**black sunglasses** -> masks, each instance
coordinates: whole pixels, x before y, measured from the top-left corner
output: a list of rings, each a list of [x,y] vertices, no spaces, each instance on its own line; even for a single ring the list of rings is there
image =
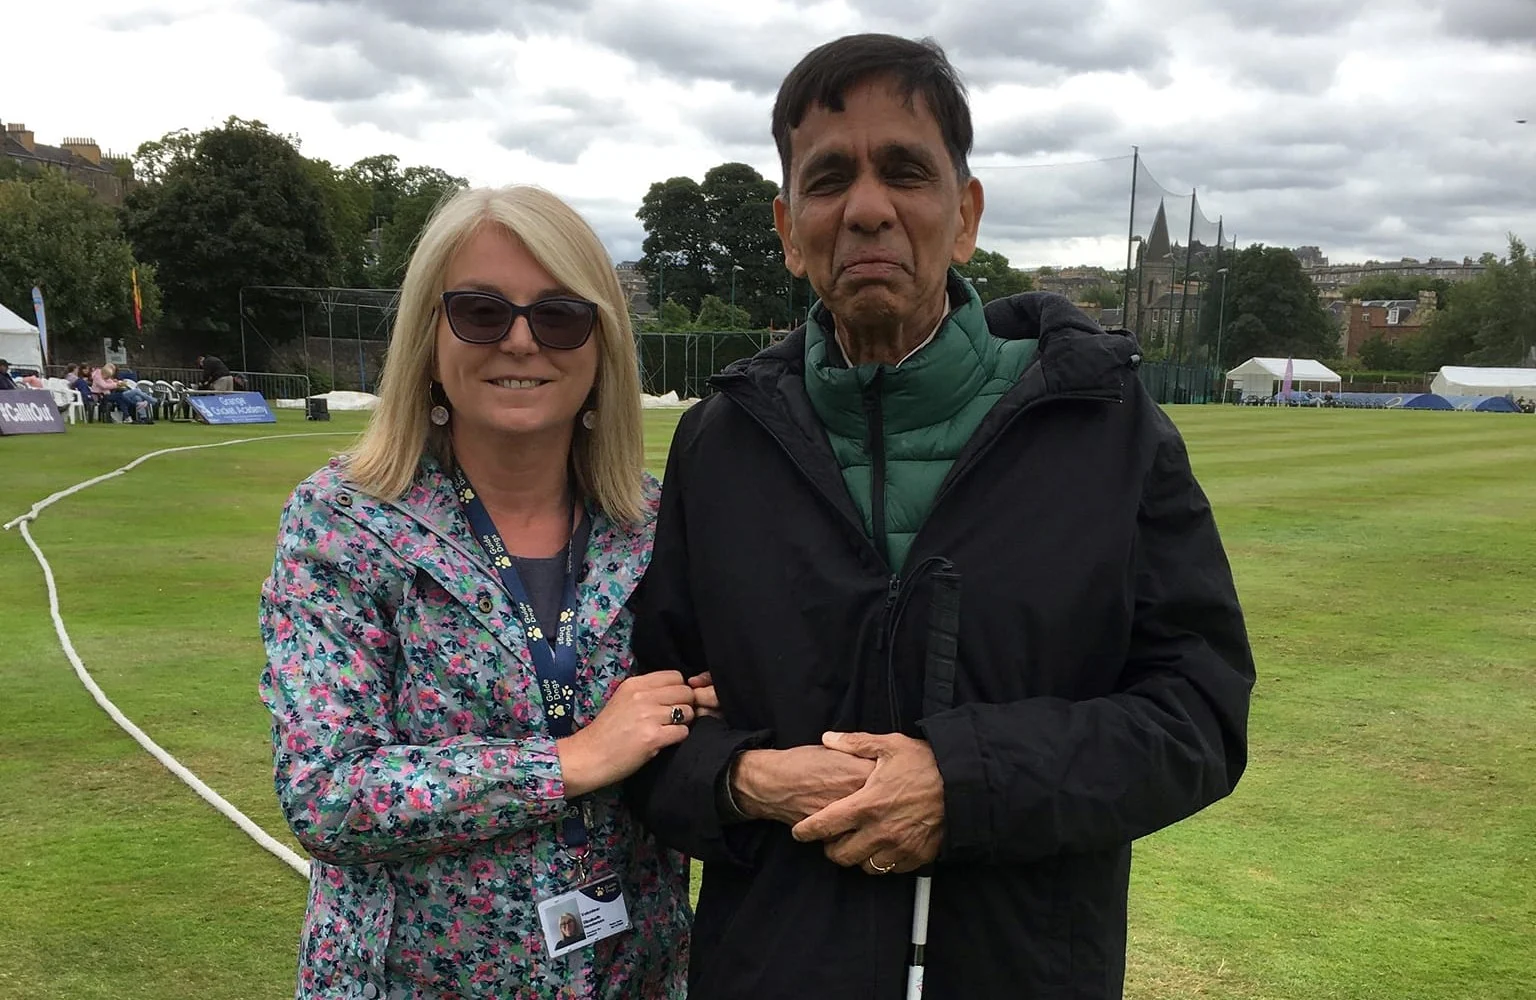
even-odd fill
[[[594,303],[574,297],[547,297],[526,305],[519,305],[494,292],[457,290],[443,293],[442,304],[452,332],[463,342],[480,345],[496,344],[505,338],[518,317],[524,317],[536,342],[547,349],[572,350],[581,347],[589,338],[596,321],[597,308]]]

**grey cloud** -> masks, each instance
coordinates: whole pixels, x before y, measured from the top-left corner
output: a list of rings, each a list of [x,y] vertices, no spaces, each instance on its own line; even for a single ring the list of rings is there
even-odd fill
[[[770,129],[771,99],[763,95],[753,95],[734,90],[729,96],[687,114],[685,119],[711,141],[725,147],[773,147]]]
[[[1536,131],[1522,131],[1508,120],[1536,110],[1536,62],[1526,70],[1480,56],[1499,46],[1536,41],[1536,0],[1417,0],[1418,20],[1397,0],[1147,0],[1143,3],[1043,0],[1024,5],[982,0],[847,0],[838,8],[806,0],[758,14],[676,0],[538,0],[508,4],[465,0],[273,0],[259,9],[288,43],[283,70],[295,92],[334,103],[337,117],[414,135],[424,114],[442,122],[491,118],[496,141],[554,162],[571,163],[601,139],[656,141],[644,108],[626,109],[623,91],[610,96],[583,88],[578,69],[542,90],[512,92],[510,67],[464,57],[501,33],[586,40],[638,65],[638,80],[721,81],[733,88],[694,87],[677,117],[704,137],[717,160],[741,159],[775,168],[767,121],[772,96],[784,74],[811,48],[837,34],[849,9],[861,28],[936,37],[977,92],[1001,83],[1071,88],[1066,104],[1053,111],[1024,110],[1001,121],[977,118],[978,162],[993,154],[1072,159],[1116,154],[1139,142],[1153,175],[1172,190],[1197,186],[1207,216],[1223,216],[1242,241],[1318,244],[1334,256],[1460,256],[1497,248],[1507,228],[1536,238],[1536,209],[1529,207],[1528,178],[1536,173]],[[1026,264],[1075,237],[1124,240],[1130,166],[1117,162],[1010,171],[974,164],[989,194],[982,241]],[[1414,92],[1365,97],[1339,87],[1338,65],[1364,42],[1374,55],[1424,62],[1427,72]],[[1213,78],[1212,111],[1169,107],[1170,113],[1133,120],[1118,97],[1127,86],[1161,86],[1191,65]],[[617,200],[588,209],[617,258],[638,253],[637,203]],[[1101,96],[1075,79],[1093,70],[1135,75],[1106,81]],[[1458,63],[1454,76],[1438,73],[1449,52]],[[1236,84],[1235,101],[1214,89]]]
[[[493,133],[494,140],[504,148],[524,151],[546,161],[564,164],[575,163],[592,144],[600,139],[622,141],[632,137],[632,130],[628,127],[629,117],[618,105],[601,108],[590,108],[577,113],[567,108],[557,109],[560,113],[538,117],[522,117],[502,123]]]
[[[1345,53],[1317,39],[1274,39],[1266,38],[1248,46],[1229,63],[1237,80],[1271,92],[1316,95],[1328,91],[1334,84]]]
[[[1103,138],[1116,132],[1119,127],[1118,117],[1111,111],[1097,106],[1076,105],[1042,112],[1027,112],[1018,118],[1000,123],[977,126],[976,154],[982,156],[995,153],[1023,157],[1029,157],[1078,150],[1101,148]]]
[[[314,9],[337,12],[354,21],[383,21],[436,31],[473,32],[501,29],[533,29],[559,22],[555,19],[584,14],[593,8],[593,0],[514,0],[507,2],[492,0],[434,0],[424,3],[419,0],[288,0]]]
[[[1442,23],[1446,30],[1459,37],[1479,40],[1500,45],[1536,46],[1536,4],[1528,0],[1447,0],[1441,12]]]
[[[1354,22],[1361,16],[1363,5],[1332,0],[1207,0],[1209,8],[1218,12],[1239,30],[1262,29],[1284,36],[1311,37],[1335,32]]]
[[[751,93],[773,93],[791,67],[815,41],[806,39],[802,20],[781,14],[763,27],[743,31],[741,25],[705,8],[668,16],[651,4],[623,3],[588,19],[586,37],[628,57],[648,69],[672,79],[690,82],[700,79],[720,81]]]
[[[361,18],[342,4],[290,3],[279,6],[275,23],[288,42],[279,51],[278,64],[292,92],[306,99],[329,102],[360,100],[396,93],[418,83],[431,98],[446,99],[466,97],[477,87],[495,83],[505,68],[482,58],[464,59],[462,40],[397,21]]]

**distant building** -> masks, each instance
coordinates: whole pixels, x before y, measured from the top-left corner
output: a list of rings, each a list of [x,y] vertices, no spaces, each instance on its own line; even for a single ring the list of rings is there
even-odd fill
[[[1303,270],[1321,292],[1335,291],[1361,282],[1369,278],[1387,275],[1433,279],[1443,279],[1453,283],[1473,280],[1482,275],[1485,269],[1484,265],[1468,257],[1459,262],[1435,258],[1422,262],[1412,258],[1404,258],[1396,262],[1371,261],[1358,264],[1327,264],[1325,257],[1323,266],[1309,267],[1303,260]]]
[[[118,207],[133,185],[131,165],[126,158],[103,154],[95,140],[90,138],[67,138],[57,147],[36,142],[34,133],[21,123],[9,123],[0,139],[0,155],[22,165],[35,168],[44,167],[61,170],[69,179],[88,188],[102,201]]]
[[[1165,208],[1160,204],[1147,239],[1138,243],[1132,279],[1134,294],[1130,296],[1128,313],[1124,317],[1125,326],[1135,332],[1146,347],[1174,347],[1180,350],[1192,344],[1199,326],[1199,311],[1202,305],[1202,288],[1198,276],[1215,265],[1219,248],[1196,241],[1189,249],[1171,241]]]
[[[1297,258],[1304,269],[1313,269],[1326,267],[1329,263],[1328,258],[1323,255],[1319,247],[1313,246],[1296,247],[1291,251]]]
[[[639,270],[637,261],[623,261],[616,265],[615,271],[622,289],[629,303],[629,310],[632,315],[641,316],[649,316],[656,311],[649,299],[649,286],[647,277]]]
[[[1418,299],[1353,301],[1348,304],[1347,321],[1341,332],[1340,348],[1343,355],[1349,358],[1359,357],[1361,347],[1368,341],[1379,339],[1390,344],[1398,344],[1420,330],[1437,307],[1436,292],[1426,290],[1419,293]]]
[[[1117,285],[1119,280],[1112,278],[1104,267],[1074,267],[1055,269],[1042,275],[1038,270],[1032,275],[1035,286],[1038,290],[1052,292],[1064,295],[1076,302],[1080,300],[1081,293],[1105,285]]]

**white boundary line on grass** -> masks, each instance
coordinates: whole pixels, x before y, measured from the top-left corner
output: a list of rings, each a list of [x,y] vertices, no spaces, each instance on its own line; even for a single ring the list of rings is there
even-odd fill
[[[51,565],[30,533],[29,525],[41,512],[59,501],[100,483],[122,475],[152,458],[175,453],[280,439],[340,436],[345,432],[269,435],[159,450],[141,456],[125,466],[55,493],[33,505],[30,511],[3,525],[6,531],[19,526],[21,536],[42,568],[48,592],[50,612],[57,637],[78,678],[105,713],[142,747],[216,810],[234,823],[261,846],[307,879],[309,875],[309,862],[295,851],[276,840],[200,779],[148,736],[111,702],[87,670],[72,642],[61,616],[58,593]]]

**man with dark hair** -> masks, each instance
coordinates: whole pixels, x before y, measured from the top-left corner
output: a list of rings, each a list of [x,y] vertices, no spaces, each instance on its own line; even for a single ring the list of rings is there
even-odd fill
[[[197,358],[197,366],[201,368],[203,372],[202,388],[218,392],[232,392],[234,388],[234,379],[230,370],[222,360],[216,357],[203,355]]]
[[[17,385],[9,371],[9,363],[4,359],[0,359],[0,391],[7,391],[17,389]]]
[[[937,45],[868,34],[813,50],[784,80],[772,117],[785,175],[774,216],[790,271],[808,278],[820,297],[803,329],[712,380],[718,392],[683,416],[671,448],[652,563],[635,601],[634,651],[643,670],[676,669],[716,687],[723,715],[707,718],[633,780],[630,792],[657,836],[705,863],[691,955],[690,998],[897,998],[903,994],[918,875],[932,878],[925,981],[931,998],[1113,998],[1122,995],[1131,843],[1228,795],[1244,770],[1252,659],[1226,556],[1176,428],[1140,387],[1138,347],[1127,333],[1106,333],[1059,295],[1027,294],[984,305],[951,267],[972,255],[985,198],[966,166],[972,133],[966,94]]]

